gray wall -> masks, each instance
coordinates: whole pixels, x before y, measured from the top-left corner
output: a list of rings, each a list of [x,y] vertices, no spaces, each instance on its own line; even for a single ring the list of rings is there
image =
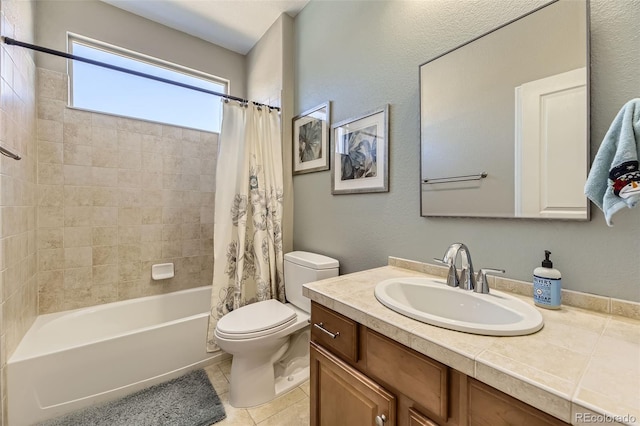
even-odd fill
[[[504,267],[509,278],[531,281],[532,270],[539,265],[545,249],[551,250],[554,264],[563,274],[563,288],[640,302],[640,208],[623,210],[614,217],[615,227],[607,228],[601,211],[591,205],[591,222],[540,221],[503,219],[425,218],[419,217],[419,110],[418,65],[544,3],[500,0],[431,0],[427,1],[327,1],[309,3],[296,18],[296,114],[327,100],[332,101],[332,122],[337,122],[390,103],[390,193],[331,195],[330,171],[294,176],[294,248],[322,253],[338,258],[343,274],[387,264],[387,256],[395,256],[422,261],[441,256],[451,243],[459,241],[469,245],[476,267]],[[640,94],[640,44],[637,37],[637,24],[640,20],[640,0],[592,0],[591,5],[591,133],[593,158],[611,122],[624,103]]]
[[[67,31],[108,43],[223,78],[230,81],[230,94],[241,97],[245,97],[245,57],[239,54],[138,16],[97,0],[37,0],[36,5],[36,44],[62,51],[67,51]],[[66,72],[66,60],[57,57],[38,53],[36,60],[36,66],[60,72]]]

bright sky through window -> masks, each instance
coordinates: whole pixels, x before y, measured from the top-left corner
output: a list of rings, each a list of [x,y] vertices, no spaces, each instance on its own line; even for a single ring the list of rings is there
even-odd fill
[[[221,110],[221,98],[213,95],[93,65],[78,61],[73,61],[72,78],[72,106],[78,108],[208,131],[219,132],[222,115]],[[208,80],[96,48],[72,40],[72,54],[167,79],[221,93],[227,93],[226,83]]]

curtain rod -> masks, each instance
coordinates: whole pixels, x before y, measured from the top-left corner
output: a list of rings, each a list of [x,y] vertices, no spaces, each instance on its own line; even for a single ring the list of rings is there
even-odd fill
[[[20,41],[7,37],[2,37],[2,41],[6,44],[22,47],[41,52],[69,59],[87,63],[93,65],[141,77],[201,92],[220,97],[225,99],[238,101],[247,104],[248,100],[238,97],[201,88],[199,87],[152,75],[140,72],[83,57]],[[259,103],[253,102],[254,105],[261,106],[280,111],[280,108]]]

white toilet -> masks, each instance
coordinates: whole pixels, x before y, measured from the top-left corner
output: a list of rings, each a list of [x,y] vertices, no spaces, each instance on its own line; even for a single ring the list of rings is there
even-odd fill
[[[322,255],[300,251],[294,251],[284,255],[284,278],[287,303],[282,303],[274,299],[250,304],[230,312],[219,319],[214,333],[217,345],[223,350],[233,356],[231,372],[229,400],[233,407],[245,408],[262,404],[299,385],[309,378],[309,336],[310,300],[302,295],[302,284],[336,276],[339,270],[339,261]]]

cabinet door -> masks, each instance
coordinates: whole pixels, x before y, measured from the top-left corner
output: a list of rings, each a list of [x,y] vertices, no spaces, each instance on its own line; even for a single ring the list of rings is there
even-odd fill
[[[412,408],[409,408],[409,426],[438,426],[437,424]]]
[[[378,426],[396,426],[396,401],[394,396],[370,379],[324,349],[312,343],[310,348],[311,386],[311,426],[334,426],[339,425]]]
[[[568,424],[493,388],[472,378],[468,378],[468,424],[471,426],[509,426],[513,425],[530,426],[569,426]]]

